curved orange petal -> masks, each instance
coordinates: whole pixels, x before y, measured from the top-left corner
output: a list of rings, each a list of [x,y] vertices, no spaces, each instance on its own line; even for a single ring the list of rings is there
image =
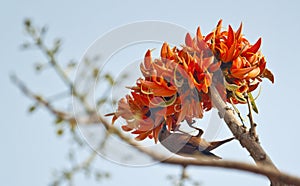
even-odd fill
[[[209,72],[214,72],[220,69],[220,67],[222,63],[221,61],[214,63],[209,66]]]
[[[185,44],[189,47],[193,47],[193,40],[190,34],[188,33],[187,32],[185,39]]]
[[[148,49],[145,55],[144,60],[144,64],[146,69],[149,69],[151,65],[152,59],[151,54],[151,50]]]
[[[262,74],[262,76],[268,79],[273,83],[274,83],[274,76],[270,70],[266,68]]]
[[[238,29],[235,34],[236,39],[239,40],[241,38],[242,34],[241,35],[242,31],[242,23],[241,23]]]
[[[218,34],[220,33],[222,26],[222,19],[220,19],[217,24],[215,32],[215,34],[219,35]]]
[[[231,26],[229,24],[228,32],[227,41],[226,39],[226,44],[228,47],[229,49],[230,47],[234,42],[235,40],[235,35],[233,30]]]
[[[169,45],[165,42],[164,44],[163,42],[163,45],[161,49],[161,57],[164,62],[167,58],[169,60],[173,59],[173,55],[174,55],[172,50],[171,50]]]
[[[158,135],[163,125],[162,124],[152,130],[152,135],[155,141],[156,144],[158,140]]]
[[[122,127],[121,125],[122,130],[126,131],[127,132],[131,131],[132,130],[134,129],[132,128],[127,125],[123,125]]]
[[[250,71],[247,75],[248,78],[253,78],[257,77],[260,73],[260,69],[261,68],[257,67],[256,68]]]
[[[241,79],[246,78],[251,71],[257,68],[258,68],[258,75],[259,73],[259,68],[257,67],[250,67],[246,68],[236,69],[231,69],[231,75],[236,78]],[[257,71],[254,72],[257,73]]]
[[[242,53],[242,56],[247,57],[245,58],[249,57],[254,54],[258,51],[261,45],[262,40],[260,37],[257,42],[252,46]]]
[[[140,141],[144,140],[152,131],[147,131],[149,132],[142,133],[136,137],[135,136],[135,140]]]

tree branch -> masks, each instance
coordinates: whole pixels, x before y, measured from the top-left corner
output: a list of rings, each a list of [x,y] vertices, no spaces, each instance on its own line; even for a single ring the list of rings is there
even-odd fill
[[[240,122],[235,116],[233,110],[230,109],[222,99],[219,94],[217,90],[213,85],[210,89],[211,93],[211,97],[213,101],[214,106],[217,108],[220,114],[233,134],[239,141],[242,147],[245,147],[248,151],[258,166],[259,168],[263,169],[264,167],[268,167],[268,169],[272,169],[272,171],[280,173],[279,172],[279,171],[275,165],[254,136],[248,131],[244,128]],[[284,184],[276,181],[277,177],[273,176],[269,177],[272,186],[279,185],[284,185]]]
[[[11,75],[10,78],[13,83],[19,88],[24,95],[32,99],[37,102],[37,103],[42,105],[53,114],[57,116],[58,117],[62,118],[66,120],[68,120],[70,119],[70,115],[67,113],[66,112],[55,109],[50,103],[41,96],[37,94],[34,94],[19,78],[15,75]]]
[[[68,113],[60,111],[53,107],[44,99],[42,99],[27,88],[24,83],[19,80],[16,76],[12,76],[11,78],[18,88],[28,97],[36,101],[43,106],[54,115],[61,117],[66,120],[73,121],[80,121],[88,124],[93,123],[102,123],[108,132],[117,136],[125,142],[143,153],[164,164],[168,164],[184,166],[192,165],[197,166],[202,166],[217,167],[229,169],[234,169],[249,172],[266,176],[272,180],[276,180],[273,185],[277,185],[278,181],[289,184],[300,185],[300,178],[284,173],[278,171],[278,170],[267,155],[260,146],[241,125],[238,120],[234,116],[232,110],[228,109],[225,103],[221,100],[217,101],[218,95],[212,95],[215,105],[222,113],[226,122],[233,133],[240,142],[242,146],[246,148],[259,166],[235,161],[217,160],[212,160],[201,156],[201,160],[198,156],[194,158],[178,157],[169,157],[146,148],[142,146],[135,140],[123,134],[122,132],[101,116],[97,115],[90,115],[90,117],[76,118]],[[214,93],[214,89],[212,89],[212,93]]]
[[[141,146],[134,140],[124,135],[121,131],[117,129],[101,117],[98,117],[103,125],[114,134],[121,138],[122,140],[131,145],[138,150],[148,155],[154,159],[160,161],[161,163],[185,166],[191,165],[198,166],[204,166],[224,168],[245,171],[266,176],[272,180],[275,180],[289,184],[300,185],[300,178],[284,173],[280,172],[276,169],[271,166],[256,166],[251,164],[233,161],[219,160],[212,160],[201,156],[201,160],[198,155],[193,158],[189,158],[183,157],[181,158],[172,156],[171,158],[166,156],[150,150]]]
[[[48,100],[41,96],[33,92],[26,86],[24,82],[23,82],[15,75],[11,75],[11,77],[10,77],[12,81],[20,90],[23,94],[37,103],[43,106],[49,111],[57,117],[58,117],[65,121],[76,124],[76,122],[84,124],[93,124],[99,122],[99,120],[96,112],[93,112],[93,114],[89,113],[91,114],[87,116],[83,116],[77,117],[73,116],[73,114],[65,111],[60,110],[54,107]],[[83,100],[81,99],[80,99],[81,101]]]
[[[245,92],[244,96],[247,102],[248,110],[249,111],[248,116],[250,123],[250,130],[249,128],[250,135],[252,135],[255,139],[256,137],[256,141],[258,141],[258,137],[256,131],[256,125],[253,119],[253,114],[252,110],[253,110],[250,99],[247,92],[246,94]]]

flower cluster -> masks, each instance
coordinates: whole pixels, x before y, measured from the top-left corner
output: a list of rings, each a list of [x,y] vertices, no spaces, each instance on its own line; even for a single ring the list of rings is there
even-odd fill
[[[235,32],[229,24],[228,30],[222,31],[222,20],[220,20],[217,25],[214,31],[210,33],[206,36],[202,36],[199,26],[197,31],[196,38],[192,39],[188,33],[186,37],[186,44],[190,49],[191,51],[198,52],[206,45],[212,52],[217,60],[222,62],[220,68],[224,77],[224,83],[226,87],[228,102],[230,98],[232,103],[245,103],[244,93],[249,93],[256,89],[264,77],[269,79],[273,84],[274,80],[273,74],[266,67],[266,62],[265,58],[259,49],[261,45],[261,37],[255,44],[251,45],[249,41],[242,35],[242,23],[236,32]]]
[[[187,34],[185,40],[185,45],[180,49],[175,47],[171,48],[167,43],[164,43],[161,49],[160,58],[156,59],[152,58],[150,49],[146,52],[143,63],[139,66],[144,78],[138,78],[135,86],[131,87],[131,94],[120,100],[118,104],[118,109],[113,115],[113,124],[117,118],[121,117],[126,120],[126,124],[121,127],[125,131],[130,131],[134,134],[137,134],[136,140],[142,140],[148,137],[153,138],[157,141],[159,132],[164,123],[168,126],[169,130],[175,130],[183,120],[191,124],[194,118],[202,118],[204,111],[208,111],[212,108],[212,104],[210,96],[210,86],[214,85],[217,89],[223,99],[235,104],[240,103],[245,103],[244,94],[255,90],[264,77],[274,82],[274,78],[272,74],[266,67],[266,62],[265,58],[259,50],[261,43],[261,38],[253,46],[242,34],[242,24],[235,33],[229,24],[228,30],[222,31],[222,20],[220,20],[215,30],[205,36],[202,35],[199,27],[194,38]]]

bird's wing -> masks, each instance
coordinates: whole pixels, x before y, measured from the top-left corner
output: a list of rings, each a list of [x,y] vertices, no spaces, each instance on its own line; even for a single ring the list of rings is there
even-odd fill
[[[160,140],[161,144],[165,147],[170,151],[174,153],[177,153],[183,149],[186,145],[191,137],[192,136],[178,133],[172,133],[162,140]],[[184,149],[183,151],[185,151]]]
[[[187,143],[185,145],[181,150],[181,152],[184,152],[190,154],[198,154],[196,153],[201,152],[205,150],[206,150],[209,145],[210,144],[203,139],[193,136],[191,136]]]
[[[206,150],[209,147],[210,143],[209,143],[203,139],[201,139],[197,137],[192,137],[186,144],[177,154],[182,154],[183,156],[194,155],[204,155],[214,159],[222,159],[222,158]]]

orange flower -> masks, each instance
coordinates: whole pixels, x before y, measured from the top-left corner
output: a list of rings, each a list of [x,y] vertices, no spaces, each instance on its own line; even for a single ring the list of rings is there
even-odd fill
[[[245,101],[240,101],[244,99],[238,101],[235,99],[237,95],[241,96],[245,92],[250,92],[256,89],[261,81],[261,78],[268,78],[273,84],[274,80],[274,76],[266,67],[266,62],[265,58],[259,50],[262,42],[261,37],[253,46],[242,34],[242,23],[235,33],[230,25],[228,26],[228,30],[222,31],[222,20],[220,20],[217,25],[216,29],[205,37],[206,40],[210,48],[214,54],[217,59],[222,61],[221,68],[225,77],[225,81],[229,84],[233,85],[233,84],[237,87],[234,91],[227,87],[228,94],[227,98],[233,98],[235,101],[235,103],[245,103]]]
[[[186,48],[179,50],[175,47],[171,49],[167,43],[164,43],[161,50],[161,58],[153,60],[151,56],[151,52],[149,49],[145,55],[144,62],[139,66],[144,77],[137,80],[136,86],[129,88],[132,90],[131,95],[128,95],[119,101],[117,112],[114,115],[113,121],[120,117],[126,120],[126,124],[121,127],[126,131],[132,131],[133,134],[138,134],[136,140],[142,140],[147,137],[154,138],[157,142],[158,134],[164,122],[168,125],[169,129],[173,130],[184,120],[191,123],[194,118],[203,118],[203,109],[207,110],[211,109],[211,105],[206,99],[210,96],[207,96],[209,87],[212,82],[212,72],[219,68],[220,64],[215,62],[213,56],[203,57],[203,53],[192,57]],[[204,98],[207,103],[202,102]]]
[[[220,20],[217,25],[216,30],[207,35],[206,40],[207,38],[207,41],[211,40],[210,41],[209,45],[215,56],[224,63],[230,62],[236,58],[245,50],[244,46],[248,45],[248,41],[244,38],[242,36],[242,23],[239,28],[235,33],[233,30],[231,26],[229,24],[228,31],[221,31],[222,25],[222,20]]]
[[[188,33],[185,38],[185,45],[180,49],[175,47],[171,48],[166,42],[162,46],[159,59],[152,59],[150,49],[146,52],[143,63],[139,66],[144,78],[138,78],[135,86],[130,87],[131,93],[119,101],[117,112],[107,115],[113,115],[113,124],[120,116],[127,122],[122,127],[123,130],[137,135],[136,140],[142,140],[148,137],[153,138],[157,143],[158,134],[162,127],[163,123],[167,124],[169,130],[175,130],[182,121],[186,121],[191,124],[194,118],[202,118],[205,111],[209,111],[212,107],[209,89],[213,82],[218,91],[224,100],[230,101],[234,104],[246,102],[244,98],[244,93],[249,93],[256,89],[264,77],[274,82],[274,76],[266,67],[266,62],[265,58],[259,50],[261,45],[261,37],[253,46],[242,34],[242,23],[236,32],[229,24],[228,30],[222,31],[222,20],[220,20],[217,25],[214,31],[205,36],[201,32],[200,27],[198,27],[195,39]]]

